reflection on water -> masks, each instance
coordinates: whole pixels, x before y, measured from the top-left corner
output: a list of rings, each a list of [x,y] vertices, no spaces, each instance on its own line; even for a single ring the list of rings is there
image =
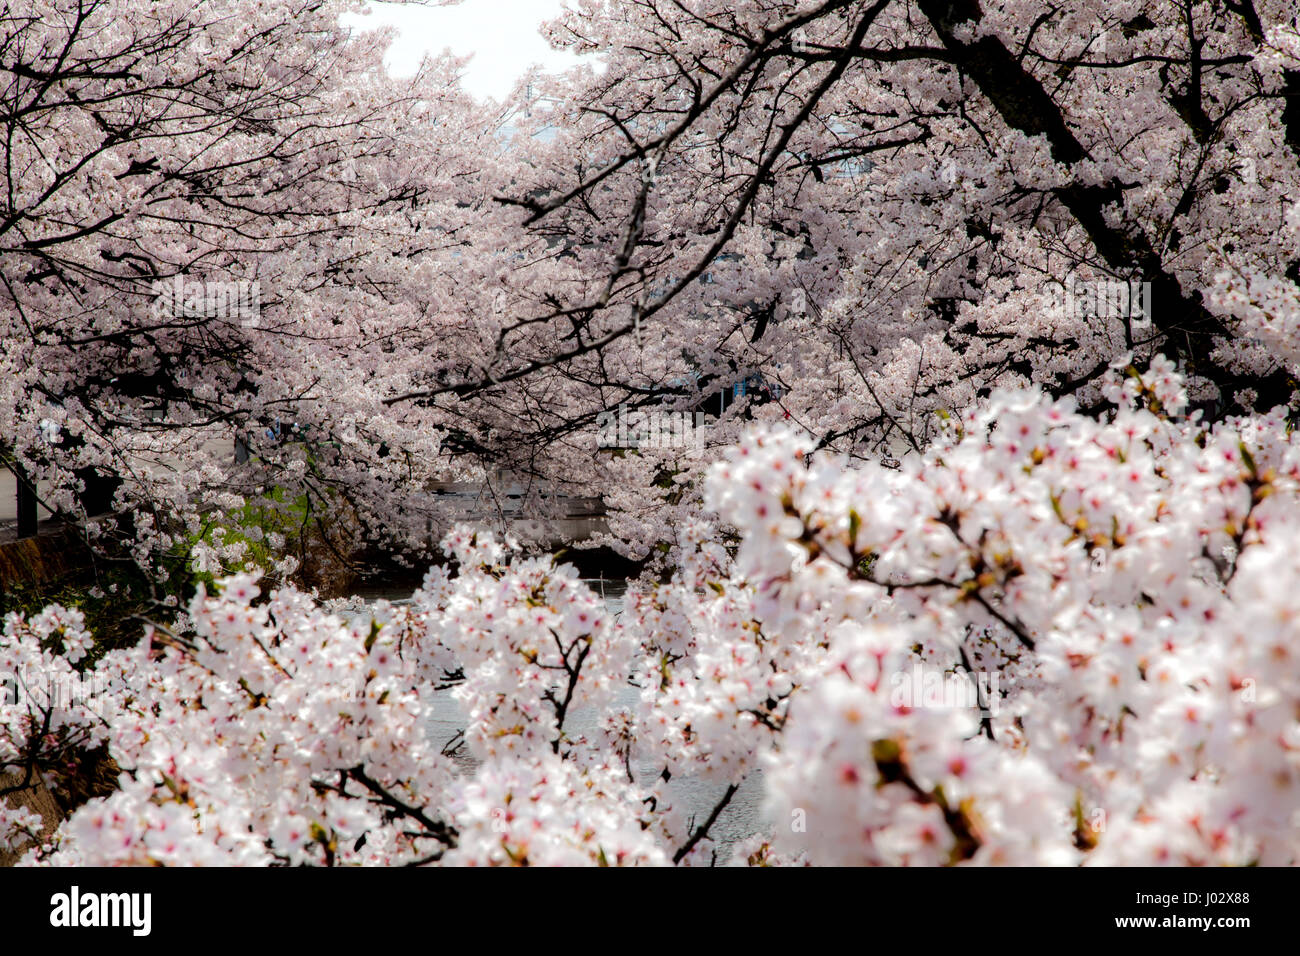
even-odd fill
[[[747,778],[710,830],[717,843],[717,857],[719,864],[727,861],[734,843],[760,831],[762,788],[759,773],[755,772]],[[449,690],[431,692],[428,701],[430,713],[427,729],[430,739],[441,749],[451,746],[449,755],[463,773],[473,773],[478,763],[459,742],[465,725],[465,718]],[[726,791],[726,785],[676,777],[668,785],[670,796],[698,823],[703,822]],[[616,615],[624,611],[625,580],[583,579],[595,593],[602,595],[609,610]],[[591,708],[575,708],[567,717],[565,730],[571,736],[593,736],[597,729],[600,715]],[[395,605],[410,603],[412,592],[371,589],[356,594],[367,602],[386,600]],[[663,768],[643,760],[634,762],[633,770],[644,784],[650,785]],[[635,708],[639,692],[635,687],[627,687],[619,697],[616,705]]]

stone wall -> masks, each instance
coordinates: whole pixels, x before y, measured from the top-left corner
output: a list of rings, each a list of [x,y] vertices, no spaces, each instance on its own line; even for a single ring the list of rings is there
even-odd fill
[[[33,785],[9,794],[5,799],[10,807],[17,808],[24,807],[40,815],[44,821],[41,836],[42,841],[48,840],[63,820],[63,815],[53,797],[43,783],[36,781]],[[11,867],[32,847],[28,844],[8,852],[0,848],[0,867]],[[0,774],[0,792],[22,784],[22,775],[18,773]]]
[[[74,572],[91,567],[91,556],[89,550],[73,533],[60,529],[51,529],[34,537],[15,540],[0,538],[0,593],[22,586],[56,580]]]

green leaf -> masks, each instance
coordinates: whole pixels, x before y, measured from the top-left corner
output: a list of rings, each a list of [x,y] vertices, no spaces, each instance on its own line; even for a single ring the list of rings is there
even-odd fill
[[[1239,441],[1238,447],[1244,461],[1252,476],[1256,476],[1258,472],[1256,463],[1252,455],[1244,441]]]

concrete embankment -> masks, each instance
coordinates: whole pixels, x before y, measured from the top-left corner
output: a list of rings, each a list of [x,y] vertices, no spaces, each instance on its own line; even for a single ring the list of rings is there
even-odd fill
[[[16,540],[12,528],[0,530],[0,594],[19,588],[51,582],[88,569],[92,561],[91,552],[74,532],[61,525],[43,521],[39,535]]]

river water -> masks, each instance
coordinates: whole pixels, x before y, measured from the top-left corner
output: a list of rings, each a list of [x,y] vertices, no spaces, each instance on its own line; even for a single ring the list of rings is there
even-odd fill
[[[717,863],[727,863],[734,843],[762,831],[761,807],[762,797],[761,773],[750,774],[711,828],[710,832],[716,843]],[[677,805],[684,808],[693,826],[703,822],[726,791],[726,785],[685,778],[674,778],[666,786]],[[464,729],[464,718],[450,690],[429,692],[430,717],[427,727],[430,740],[441,749],[456,740]],[[626,584],[620,580],[583,579],[595,592],[603,595],[607,608],[616,615],[623,613]],[[593,734],[597,726],[599,715],[589,707],[571,711],[566,721],[566,730],[575,734]],[[357,596],[368,602],[386,600],[395,605],[410,603],[411,591],[362,590]],[[663,768],[647,762],[634,762],[633,770],[646,785],[650,784]],[[473,772],[477,763],[461,745],[451,755],[464,772]],[[635,707],[639,691],[629,686],[617,703],[621,706]]]

